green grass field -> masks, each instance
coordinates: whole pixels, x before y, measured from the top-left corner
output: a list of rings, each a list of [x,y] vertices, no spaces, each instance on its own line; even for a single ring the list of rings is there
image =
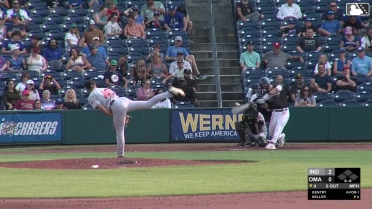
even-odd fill
[[[152,167],[138,168],[103,169],[69,170],[26,169],[0,168],[0,198],[55,198],[78,197],[104,197],[127,196],[170,195],[205,194],[278,191],[307,190],[307,174],[308,168],[354,167],[361,167],[362,188],[372,187],[372,181],[370,177],[372,170],[371,162],[372,152],[367,150],[319,150],[313,151],[300,150],[296,151],[292,150],[260,151],[245,150],[241,151],[153,152],[126,152],[126,158],[150,158],[196,160],[243,160],[258,161],[253,163],[233,164],[220,164],[189,166]],[[4,148],[0,150],[0,162],[16,162],[74,158],[112,158],[113,152],[77,152],[30,154],[24,152],[28,150],[47,149],[51,147],[31,147],[27,148]]]

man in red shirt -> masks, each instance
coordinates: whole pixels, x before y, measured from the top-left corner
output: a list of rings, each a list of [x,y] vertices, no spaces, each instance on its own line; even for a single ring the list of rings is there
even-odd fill
[[[30,94],[29,90],[24,90],[22,93],[22,99],[18,100],[16,103],[14,107],[14,109],[19,110],[33,110],[34,108],[34,101],[30,99]]]

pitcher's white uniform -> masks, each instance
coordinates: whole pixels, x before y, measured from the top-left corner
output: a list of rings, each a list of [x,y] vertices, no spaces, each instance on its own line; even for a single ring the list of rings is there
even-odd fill
[[[153,97],[147,101],[133,101],[125,97],[121,97],[117,96],[115,92],[110,89],[106,88],[94,88],[90,93],[88,99],[89,104],[94,108],[101,104],[111,111],[113,116],[113,121],[114,127],[116,132],[117,150],[118,157],[124,157],[125,136],[124,138],[125,118],[128,112],[138,110],[146,109],[150,109],[152,106],[166,98],[169,98],[173,96],[170,92],[165,92],[160,94]]]

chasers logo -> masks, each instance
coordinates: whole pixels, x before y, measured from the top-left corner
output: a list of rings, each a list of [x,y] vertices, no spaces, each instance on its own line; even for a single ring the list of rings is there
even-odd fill
[[[346,3],[346,15],[349,16],[369,16],[370,14],[370,7],[369,3]]]
[[[54,121],[34,122],[22,122],[6,121],[5,122],[3,118],[0,124],[0,135],[21,135],[19,136],[26,135],[54,135],[56,132],[58,124],[58,121]]]

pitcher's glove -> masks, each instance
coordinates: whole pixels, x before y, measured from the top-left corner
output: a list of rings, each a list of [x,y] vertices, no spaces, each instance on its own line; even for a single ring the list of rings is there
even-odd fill
[[[126,128],[131,118],[131,116],[130,115],[126,115],[125,118],[125,128]]]

